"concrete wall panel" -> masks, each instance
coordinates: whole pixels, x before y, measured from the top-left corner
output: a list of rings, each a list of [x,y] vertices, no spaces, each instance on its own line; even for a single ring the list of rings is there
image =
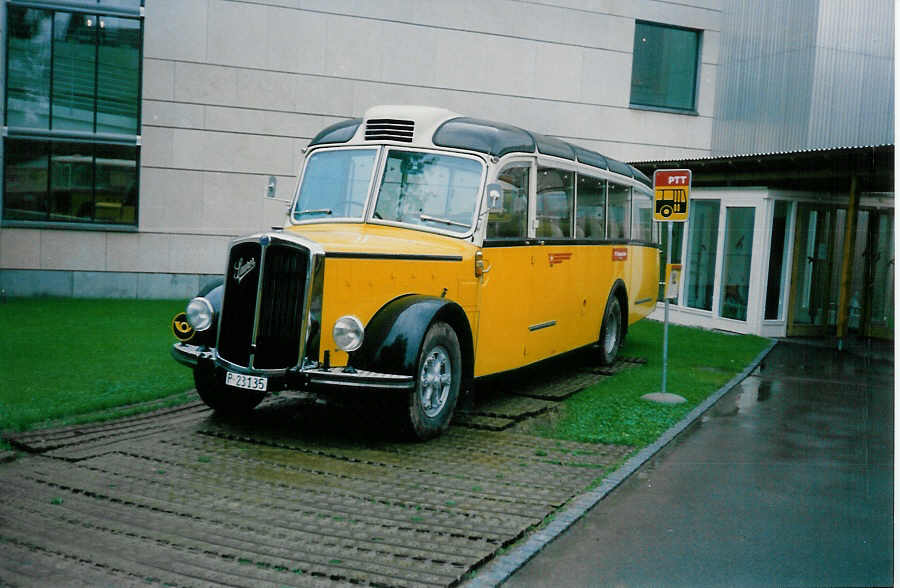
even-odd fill
[[[16,268],[26,269],[40,267],[40,259],[41,243],[40,230],[12,228],[0,229],[0,268]]]
[[[137,292],[138,274],[122,272],[73,272],[72,287],[72,296],[80,298],[136,298]]]
[[[7,269],[0,269],[0,289],[4,290],[8,296],[28,297],[39,296],[69,297],[73,296],[73,271],[54,271]]]
[[[136,292],[138,298],[149,299],[190,299],[197,295],[200,287],[201,278],[197,275],[187,274],[137,274]]]
[[[155,59],[145,58],[143,63],[142,82],[142,95],[145,100],[170,100],[174,99],[175,74],[175,63],[171,61],[166,61]]]
[[[178,60],[201,61],[206,59],[207,35],[207,0],[150,0],[145,6],[144,57]]]
[[[105,270],[106,258],[106,235],[101,232],[69,231],[64,230],[43,230],[41,234],[41,253],[40,268],[46,269],[97,271]]]

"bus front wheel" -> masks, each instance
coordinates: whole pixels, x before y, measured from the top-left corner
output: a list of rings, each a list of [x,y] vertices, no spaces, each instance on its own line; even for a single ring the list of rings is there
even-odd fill
[[[448,428],[458,398],[462,375],[462,362],[459,342],[455,330],[444,322],[436,322],[427,331],[418,357],[415,386],[408,396],[408,417],[407,430],[417,439],[426,440],[437,436]]]
[[[603,365],[610,365],[615,361],[622,343],[623,321],[623,314],[620,299],[614,293],[608,301],[601,328],[599,344],[600,350],[600,363]]]

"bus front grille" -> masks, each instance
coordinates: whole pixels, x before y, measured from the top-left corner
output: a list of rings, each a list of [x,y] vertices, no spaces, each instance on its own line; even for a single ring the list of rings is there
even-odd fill
[[[297,364],[303,333],[303,311],[310,254],[307,250],[275,242],[263,248],[258,242],[245,242],[233,245],[229,257],[217,348],[219,357],[235,365],[260,369],[286,369]],[[259,297],[259,315],[256,319],[257,297]]]
[[[388,140],[409,143],[413,141],[414,129],[414,121],[391,119],[371,119],[366,122],[365,135],[365,140]]]

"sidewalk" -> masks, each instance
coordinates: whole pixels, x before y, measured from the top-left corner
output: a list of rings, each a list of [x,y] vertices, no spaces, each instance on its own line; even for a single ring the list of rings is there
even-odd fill
[[[780,342],[757,371],[719,401],[706,415],[510,578],[508,586],[664,585],[669,586],[754,585],[891,585],[893,578],[893,362],[803,344]]]

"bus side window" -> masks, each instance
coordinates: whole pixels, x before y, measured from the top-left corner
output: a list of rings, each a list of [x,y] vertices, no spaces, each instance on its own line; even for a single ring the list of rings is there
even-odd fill
[[[578,195],[576,207],[576,239],[601,240],[606,238],[606,180],[578,173]]]
[[[535,235],[540,238],[558,239],[571,238],[571,225],[574,201],[574,172],[551,168],[539,167],[538,171],[536,213],[537,226]]]
[[[608,239],[630,239],[630,232],[631,216],[630,212],[631,204],[631,188],[610,181],[608,195]]]
[[[502,212],[491,212],[488,217],[488,221],[486,239],[524,240],[527,236],[527,231],[529,179],[531,167],[530,162],[515,162],[504,167],[498,175],[497,181],[502,187]]]
[[[650,195],[635,189],[632,193],[633,197],[632,216],[633,214],[632,238],[640,241],[649,242],[653,242],[652,231],[652,224],[653,220],[652,207],[652,199]]]

